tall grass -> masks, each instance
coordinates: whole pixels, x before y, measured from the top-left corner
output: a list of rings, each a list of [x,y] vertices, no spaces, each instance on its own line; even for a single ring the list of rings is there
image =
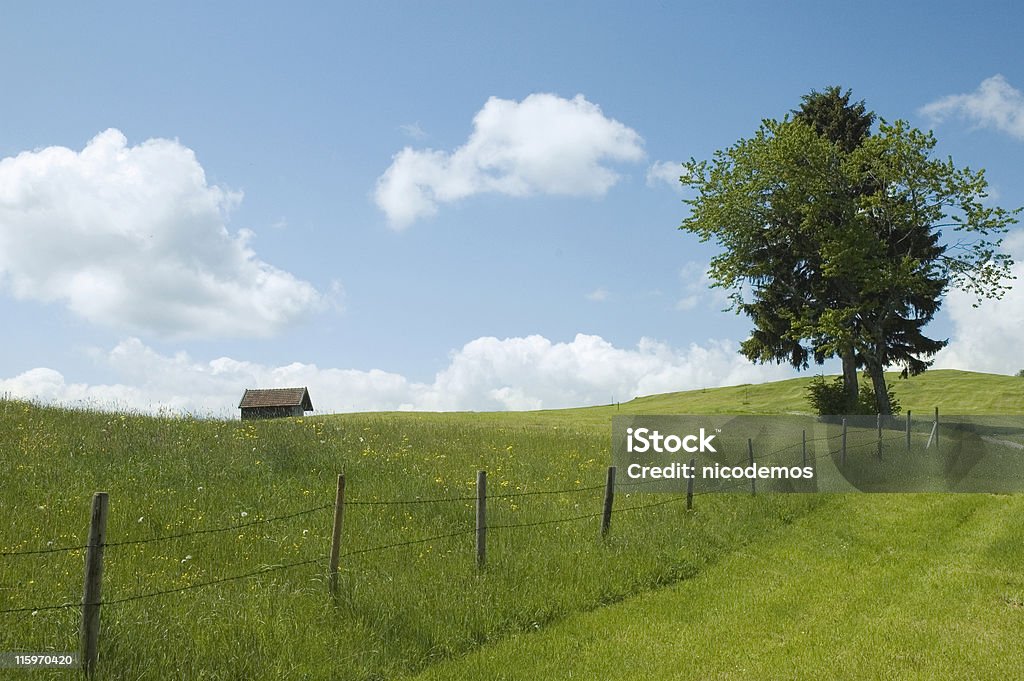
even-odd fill
[[[540,629],[567,616],[691,576],[766,529],[788,523],[826,501],[808,496],[766,499],[702,497],[694,514],[675,503],[615,515],[611,536],[601,542],[598,518],[490,531],[487,568],[475,569],[472,534],[343,557],[338,601],[328,598],[325,575],[332,514],[330,508],[235,530],[107,548],[104,599],[114,601],[308,560],[319,562],[164,595],[111,604],[103,608],[99,679],[391,678],[515,633]],[[351,502],[410,500],[471,496],[477,468],[487,469],[493,495],[601,486],[609,459],[607,430],[560,423],[538,428],[527,416],[490,419],[464,415],[365,415],[246,423],[75,411],[7,401],[0,424],[0,462],[5,478],[0,494],[0,553],[80,545],[86,542],[90,494],[99,489],[110,493],[109,543],[139,540],[247,523],[331,504],[336,473],[345,470]],[[342,553],[472,529],[473,502],[459,500],[442,503],[348,506]],[[0,557],[0,609],[76,603],[81,599],[82,550],[42,555]],[[77,650],[78,609],[0,614],[0,650]],[[552,521],[601,511],[601,489],[491,499],[488,519],[492,526]],[[622,491],[616,499],[620,509],[664,498]]]

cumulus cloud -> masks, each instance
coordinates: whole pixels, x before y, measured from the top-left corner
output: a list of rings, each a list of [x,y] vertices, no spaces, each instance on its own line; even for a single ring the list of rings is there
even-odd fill
[[[648,186],[653,188],[664,184],[677,191],[682,191],[683,187],[679,179],[683,174],[683,168],[681,163],[672,161],[657,161],[648,168],[646,175],[646,182]]]
[[[252,233],[244,229],[232,234],[227,228],[227,214],[242,196],[207,183],[205,173],[192,151],[174,140],[152,139],[131,147],[122,133],[112,128],[94,137],[80,152],[57,145],[0,160],[0,288],[19,299],[62,303],[79,316],[99,325],[170,337],[266,336],[322,304],[321,296],[313,286],[259,259],[249,245]]]
[[[949,368],[996,373],[1010,374],[1024,368],[1024,361],[1021,357],[1021,321],[1024,317],[1024,231],[1019,230],[1004,242],[1005,250],[1012,254],[1016,262],[1011,271],[1018,278],[1013,282],[1014,286],[1001,300],[987,300],[975,309],[975,297],[961,291],[952,291],[946,296],[945,307],[954,325],[949,345],[937,354],[935,364],[936,368]]]
[[[952,116],[969,120],[979,126],[993,128],[1024,141],[1024,93],[1012,87],[1002,75],[997,74],[983,81],[976,91],[967,94],[949,95],[928,104],[920,109],[920,113],[940,122]]]
[[[132,337],[98,357],[117,377],[116,383],[89,385],[71,382],[53,368],[36,368],[0,382],[0,393],[50,402],[79,403],[152,411],[163,409],[224,416],[233,414],[244,387],[308,386],[318,413],[375,410],[508,410],[568,407],[630,400],[636,396],[696,388],[771,380],[792,375],[786,367],[753,365],[739,355],[734,344],[725,340],[679,348],[645,338],[634,348],[617,348],[599,336],[579,334],[570,342],[554,342],[540,335],[501,339],[482,336],[452,353],[449,363],[430,383],[414,382],[397,373],[318,367],[312,364],[294,363],[275,367],[223,357],[205,362],[193,359],[186,354],[162,355]]]
[[[643,140],[634,130],[604,115],[599,107],[579,95],[570,100],[551,94],[539,93],[530,95],[520,102],[491,97],[473,119],[473,130],[466,143],[451,152],[406,147],[393,157],[392,164],[377,181],[375,200],[394,228],[401,229],[422,217],[436,213],[439,204],[452,202],[481,193],[497,193],[516,197],[537,194],[584,196],[601,196],[620,178],[606,163],[618,161],[633,162],[644,159]]]

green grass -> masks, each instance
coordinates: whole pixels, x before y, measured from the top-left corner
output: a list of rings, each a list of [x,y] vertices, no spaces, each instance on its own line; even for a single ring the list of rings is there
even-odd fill
[[[609,417],[619,414],[809,414],[813,413],[806,399],[806,387],[814,377],[804,377],[782,381],[753,385],[743,385],[640,397],[618,405],[534,413],[552,415],[557,418],[571,415],[586,423],[606,423]],[[933,370],[912,378],[900,379],[898,373],[887,373],[886,377],[904,411],[910,410],[920,416],[930,415],[937,405],[944,414],[1024,414],[1024,378],[953,370]]]
[[[471,534],[342,558],[341,596],[336,603],[326,595],[325,561],[192,590],[104,607],[100,679],[164,679],[172,669],[189,678],[363,679],[390,678],[472,650],[480,645],[688,577],[750,539],[753,528],[770,529],[814,508],[820,499],[795,497],[771,503],[723,498],[708,499],[706,514],[685,520],[678,503],[616,516],[614,534],[602,544],[596,518],[540,526],[491,531],[487,569],[477,572]],[[491,419],[467,415],[358,415],[257,423],[157,419],[73,411],[5,403],[0,436],[5,483],[0,494],[0,552],[80,545],[86,541],[89,500],[95,489],[110,493],[109,542],[127,541],[249,522],[331,503],[336,472],[345,469],[350,501],[410,500],[471,495],[477,468],[488,469],[491,494],[601,486],[607,463],[607,430],[573,428],[571,420],[542,428],[519,424],[517,415]],[[315,513],[232,531],[107,549],[104,591],[107,600],[184,587],[277,565],[320,558],[328,554],[332,512],[324,508]],[[347,507],[343,550],[350,551],[473,529],[472,501],[439,504]],[[80,599],[82,551],[63,554],[1,558],[0,609],[74,603]],[[0,650],[76,650],[77,610],[73,609],[1,615]],[[599,512],[602,492],[598,490],[491,500],[488,519],[492,525],[538,522]],[[620,508],[646,502],[632,493],[619,496]]]
[[[343,557],[340,598],[329,599],[324,575],[332,520],[329,507],[275,523],[107,549],[104,599],[114,600],[311,560],[316,562],[186,591],[104,606],[99,678],[307,679],[381,679],[424,672],[438,678],[493,678],[502,655],[530,655],[538,679],[564,669],[571,650],[586,650],[558,633],[584,626],[597,652],[616,653],[618,640],[590,620],[649,603],[630,626],[653,630],[675,623],[656,607],[667,595],[707,580],[740,584],[736,598],[756,598],[751,582],[776,562],[801,565],[806,585],[787,584],[798,603],[760,615],[785,629],[789,612],[820,618],[828,599],[855,597],[824,582],[871,552],[845,554],[841,547],[886,540],[888,561],[914,556],[919,569],[942,576],[949,553],[917,543],[944,531],[945,497],[797,495],[752,498],[741,494],[701,497],[689,516],[678,502],[615,515],[611,535],[601,542],[597,518],[491,531],[486,570],[475,570],[472,534]],[[85,544],[91,493],[110,492],[108,541],[116,542],[224,527],[331,505],[336,474],[345,470],[351,502],[470,496],[477,468],[487,469],[491,494],[600,487],[609,461],[609,418],[622,413],[806,413],[799,381],[654,396],[611,407],[526,413],[341,415],[257,423],[170,419],[50,408],[0,401],[0,553]],[[351,505],[346,510],[343,553],[472,529],[472,501],[439,504]],[[1023,413],[1024,379],[954,372],[932,372],[897,386],[903,404],[925,415],[937,403],[944,413]],[[0,610],[80,601],[82,551],[0,558]],[[992,528],[975,534],[946,533],[963,552],[988,551],[994,563],[961,562],[966,575],[999,566],[1008,615],[993,619],[990,631],[968,617],[962,634],[999,642],[1007,626],[1021,627],[1021,548]],[[73,609],[0,615],[0,651],[77,650],[78,611]],[[546,522],[600,511],[601,490],[491,499],[488,517],[491,525]],[[710,611],[719,612],[722,660],[747,654],[722,603],[711,589],[703,596]],[[977,504],[979,516],[995,521],[1019,508],[1018,499],[961,495],[949,507]],[[929,602],[927,589],[905,603],[906,618],[939,616],[940,601]],[[866,612],[886,623],[893,616],[869,597],[886,591],[881,582],[863,587]],[[914,640],[918,657],[945,640],[929,628]],[[616,509],[651,503],[652,496],[619,491]],[[707,658],[702,676],[744,676]],[[981,608],[990,596],[966,591],[964,607]],[[839,651],[830,639],[812,646],[824,658]],[[768,657],[759,669],[768,669],[783,657]],[[795,638],[784,649],[801,649]]]
[[[1024,619],[1024,572],[1020,564],[1020,538],[1024,532],[1024,498],[981,495],[872,495],[831,497],[819,510],[766,533],[690,580],[594,612],[577,615],[535,634],[513,636],[464,658],[432,667],[416,679],[681,679],[1018,678],[1024,657],[1019,639]]]

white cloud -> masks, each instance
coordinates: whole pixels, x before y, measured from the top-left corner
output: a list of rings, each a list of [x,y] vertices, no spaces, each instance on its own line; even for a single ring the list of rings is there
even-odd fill
[[[401,131],[410,138],[419,140],[427,137],[427,134],[418,122],[410,124],[404,124],[399,126]]]
[[[920,109],[920,113],[940,122],[951,116],[967,119],[980,126],[993,128],[1024,141],[1024,93],[1012,87],[1002,75],[998,74],[982,81],[977,90],[971,93],[947,96],[926,105]]]
[[[634,130],[613,119],[605,117],[600,108],[579,95],[570,100],[551,94],[539,93],[530,95],[520,102],[491,97],[473,119],[473,131],[466,143],[452,152],[406,147],[393,157],[392,164],[377,181],[375,201],[395,229],[405,228],[417,219],[436,213],[439,204],[451,202],[482,193],[496,193],[514,196],[537,194],[601,196],[620,178],[606,163],[610,161],[636,162],[644,159],[643,140]]]
[[[694,309],[700,301],[699,295],[694,294],[686,295],[678,299],[674,307],[678,311],[688,311]]]
[[[648,169],[646,175],[646,182],[649,187],[655,187],[664,184],[677,191],[682,192],[683,186],[680,181],[680,178],[683,174],[683,168],[681,163],[672,161],[655,161]]]
[[[600,287],[586,294],[587,299],[593,302],[603,302],[607,301],[610,295],[609,291],[602,287]]]
[[[193,152],[174,140],[152,139],[130,147],[122,133],[112,128],[94,137],[80,153],[64,147],[49,147],[0,160],[0,287],[19,299],[62,303],[77,315],[97,324],[136,332],[175,337],[267,336],[321,304],[321,295],[309,284],[259,259],[248,244],[252,234],[245,229],[232,234],[226,227],[227,212],[242,199],[240,195],[209,184]]]
[[[645,338],[633,349],[618,348],[598,336],[579,334],[571,342],[553,342],[541,335],[502,339],[487,337],[475,339],[453,353],[448,366],[429,383],[413,382],[397,373],[319,367],[301,362],[274,367],[224,357],[203,363],[181,353],[170,356],[157,353],[137,339],[127,339],[98,359],[117,375],[117,383],[98,385],[71,383],[55,369],[37,368],[0,382],[0,393],[60,403],[88,402],[98,406],[113,406],[154,412],[162,408],[204,414],[233,415],[244,387],[308,386],[318,413],[369,410],[495,410],[551,408],[608,403],[613,399],[625,401],[641,395],[783,378],[793,375],[787,367],[753,365],[738,354],[736,346],[728,341],[714,341],[681,349]]]
[[[1009,374],[1024,368],[1024,359],[1021,355],[1021,321],[1024,317],[1024,231],[1019,230],[1004,242],[1005,250],[1015,256],[1016,263],[1011,270],[1017,278],[1013,283],[1014,287],[1000,300],[986,300],[977,308],[973,307],[975,297],[956,289],[947,294],[944,306],[955,326],[949,345],[936,355],[935,367]]]
[[[708,274],[709,263],[705,262],[690,261],[684,264],[679,272],[683,293],[674,306],[677,311],[688,311],[693,309],[703,302],[712,305],[716,305],[721,309],[727,306],[728,302],[727,294],[721,289],[712,287],[712,282]]]

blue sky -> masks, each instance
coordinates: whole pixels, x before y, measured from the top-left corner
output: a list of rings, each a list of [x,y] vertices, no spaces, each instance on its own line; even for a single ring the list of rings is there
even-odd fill
[[[530,408],[602,403],[657,392],[791,376],[788,368],[751,366],[735,353],[750,328],[701,277],[714,250],[676,229],[687,212],[671,168],[689,157],[703,158],[755,131],[761,118],[784,116],[810,90],[841,84],[881,116],[936,130],[940,154],[986,170],[999,205],[1024,206],[1024,51],[1018,38],[1024,12],[1013,4],[776,3],[772,4],[566,3],[407,3],[270,5],[266,3],[105,3],[101,9],[69,3],[7,7],[0,25],[0,99],[0,313],[6,321],[0,391],[48,401],[231,414],[244,387],[309,384],[317,410]],[[952,340],[937,365],[1009,373],[1020,369],[1016,341],[1024,293],[974,311],[963,297],[951,293],[932,332]],[[1024,261],[1024,240],[1015,231],[1007,245]]]

